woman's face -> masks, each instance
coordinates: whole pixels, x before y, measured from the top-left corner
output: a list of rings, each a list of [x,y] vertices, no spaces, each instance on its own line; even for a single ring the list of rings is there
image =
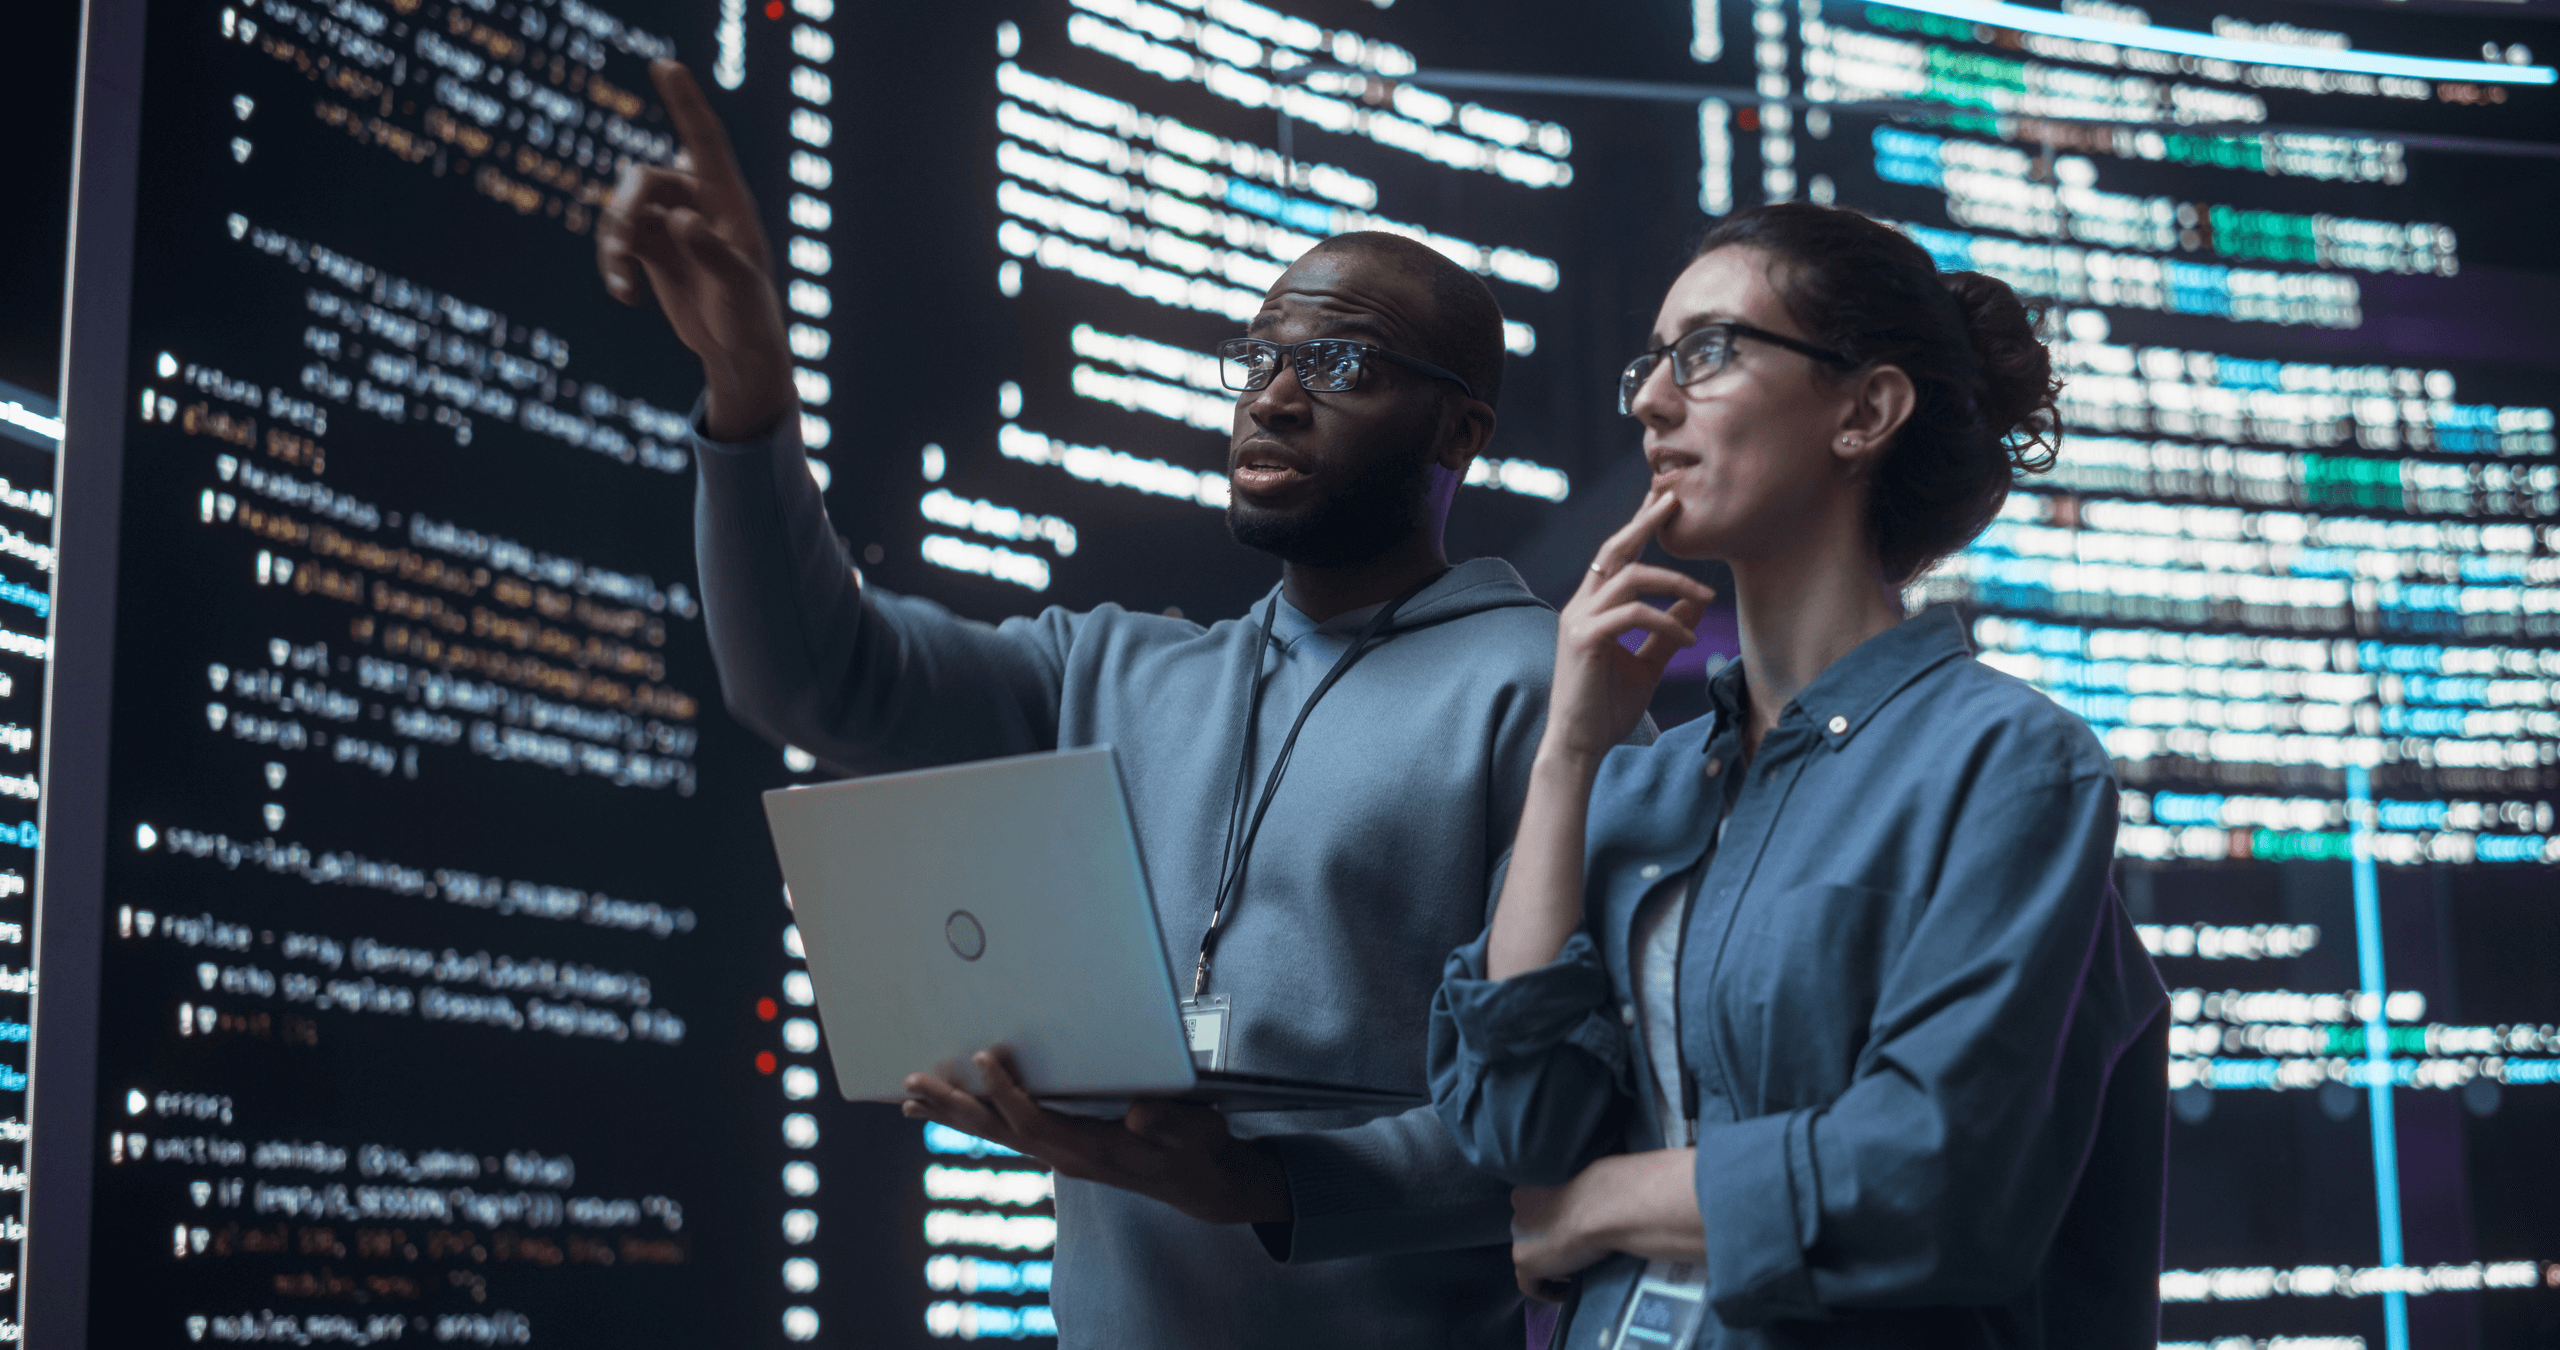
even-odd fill
[[[1817,520],[1845,508],[1863,510],[1861,482],[1853,470],[1865,457],[1840,441],[1856,398],[1811,357],[1764,342],[1737,336],[1727,368],[1685,388],[1675,383],[1669,358],[1658,361],[1630,406],[1645,427],[1644,452],[1653,470],[1653,490],[1672,493],[1679,504],[1657,534],[1665,550],[1677,557],[1737,560],[1779,551],[1803,539]],[[1665,347],[1708,322],[1737,322],[1810,342],[1790,316],[1770,277],[1771,257],[1756,248],[1731,246],[1706,254],[1690,264],[1669,289],[1654,326],[1653,343]]]

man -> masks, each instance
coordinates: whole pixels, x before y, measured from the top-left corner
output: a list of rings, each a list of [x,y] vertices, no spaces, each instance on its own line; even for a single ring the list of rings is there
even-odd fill
[[[1499,559],[1447,565],[1433,505],[1492,436],[1502,356],[1499,310],[1480,281],[1419,244],[1376,234],[1326,240],[1276,282],[1249,330],[1229,458],[1234,536],[1282,560],[1282,583],[1250,616],[1209,626],[1112,607],[983,625],[865,584],[844,555],[805,467],[768,251],[720,126],[685,70],[663,61],[652,71],[688,158],[625,177],[599,226],[600,267],[616,297],[655,300],[705,368],[696,528],[708,623],[730,708],[749,725],[859,773],[1103,743],[1116,747],[1171,963],[1231,1004],[1226,1068],[1418,1090],[1428,1007],[1444,954],[1477,934],[1522,801],[1550,678],[1555,620]],[[993,1052],[979,1058],[986,1097],[919,1074],[906,1110],[1042,1158],[1059,1174],[1054,1302],[1065,1346],[1518,1346],[1522,1323],[1510,1273],[1507,1190],[1466,1166],[1428,1108],[1372,1120],[1356,1112],[1244,1115],[1151,1101],[1112,1121],[1066,1116],[1036,1106]]]

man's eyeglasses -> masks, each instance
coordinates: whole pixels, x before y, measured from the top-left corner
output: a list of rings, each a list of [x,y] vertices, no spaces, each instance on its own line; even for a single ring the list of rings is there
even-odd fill
[[[1473,397],[1471,385],[1459,375],[1431,363],[1367,343],[1343,339],[1318,339],[1283,345],[1254,337],[1226,340],[1217,349],[1224,387],[1243,393],[1266,389],[1285,363],[1293,370],[1301,387],[1310,392],[1341,392],[1359,387],[1368,362],[1380,359],[1434,379],[1455,383],[1468,397]]]
[[[1847,357],[1782,335],[1737,322],[1717,322],[1694,329],[1668,346],[1652,348],[1629,363],[1622,373],[1619,388],[1619,410],[1622,415],[1633,415],[1633,402],[1658,362],[1669,356],[1674,383],[1683,387],[1696,384],[1726,369],[1732,361],[1735,338],[1746,337],[1790,350],[1831,365],[1849,369],[1858,363]]]

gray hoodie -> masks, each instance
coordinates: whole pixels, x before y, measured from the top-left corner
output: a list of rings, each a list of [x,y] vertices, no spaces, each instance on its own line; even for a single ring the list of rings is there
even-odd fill
[[[729,708],[750,726],[858,774],[1102,743],[1116,748],[1171,967],[1188,981],[1216,887],[1263,608],[1209,626],[1110,606],[985,624],[860,583],[827,518],[789,429],[768,443],[699,446],[698,549],[707,620]],[[1504,561],[1482,558],[1456,567],[1416,595],[1308,720],[1218,944],[1211,991],[1232,997],[1231,1068],[1424,1092],[1426,1022],[1444,956],[1482,931],[1497,870],[1511,841],[1547,704],[1556,620]],[[1286,1168],[1296,1217],[1285,1225],[1213,1226],[1131,1193],[1060,1178],[1053,1303],[1065,1347],[1519,1346],[1523,1332],[1508,1256],[1508,1187],[1467,1165],[1428,1107],[1378,1119],[1352,1113],[1239,1115],[1237,1132],[1269,1138]],[[1358,634],[1366,612],[1318,625],[1280,604],[1255,739],[1254,793],[1307,696]]]

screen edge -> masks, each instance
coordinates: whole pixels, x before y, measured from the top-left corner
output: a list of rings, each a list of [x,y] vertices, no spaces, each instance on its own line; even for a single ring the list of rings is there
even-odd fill
[[[115,626],[125,401],[136,206],[146,0],[85,0],[80,57],[61,401],[66,427],[56,466],[56,566],[44,724],[44,764],[35,904],[36,984],[30,1059],[27,1230],[22,1259],[22,1334],[28,1345],[85,1345],[90,1273],[92,1139],[95,1119],[108,730]]]

